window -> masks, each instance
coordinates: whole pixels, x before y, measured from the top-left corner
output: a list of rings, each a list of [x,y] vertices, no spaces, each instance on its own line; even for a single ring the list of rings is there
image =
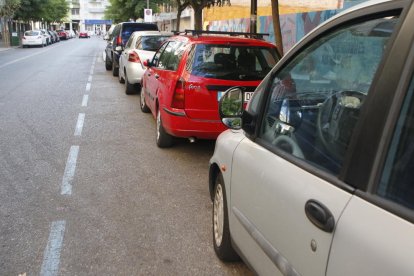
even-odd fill
[[[134,35],[131,35],[131,36],[128,40],[125,46],[125,48],[131,48],[132,43],[134,39]]]
[[[397,21],[396,17],[388,17],[368,21],[350,26],[343,27],[321,37],[296,56],[290,63],[277,73],[271,84],[270,94],[261,128],[260,137],[271,146],[287,152],[333,174],[339,173],[349,143],[363,103],[382,57],[389,38]]]
[[[160,66],[160,59],[161,55],[164,51],[167,45],[167,43],[163,45],[156,53],[153,58],[152,63],[152,64],[154,67],[163,68],[163,67],[162,63]]]
[[[275,48],[271,48],[250,46],[246,46],[223,44],[197,44],[193,59],[192,70],[191,74],[207,78],[211,78],[229,80],[262,80],[266,75],[274,66],[278,60]]]
[[[77,8],[73,8],[72,11],[72,15],[79,15],[79,10],[81,9]]]
[[[166,45],[165,50],[160,57],[159,63],[157,67],[161,69],[171,70],[173,71],[177,70],[180,61],[183,53],[185,44],[182,42],[175,41],[171,41]]]
[[[414,96],[414,79],[413,79],[402,108],[401,113],[396,126],[387,156],[382,177],[377,192],[379,196],[389,199],[408,208],[414,209]]]

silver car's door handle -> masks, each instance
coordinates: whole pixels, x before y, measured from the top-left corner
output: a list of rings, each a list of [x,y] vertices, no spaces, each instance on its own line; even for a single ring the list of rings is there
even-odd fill
[[[335,220],[332,214],[328,208],[324,205],[316,200],[312,199],[311,199],[306,202],[305,207],[305,213],[308,218],[315,226],[324,231],[329,233],[333,232],[333,231],[335,224]]]

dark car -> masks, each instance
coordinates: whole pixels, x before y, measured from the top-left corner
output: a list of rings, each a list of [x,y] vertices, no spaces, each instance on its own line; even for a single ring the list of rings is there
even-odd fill
[[[119,58],[124,46],[133,32],[137,31],[152,30],[158,31],[158,27],[156,24],[148,23],[124,22],[116,25],[111,33],[110,33],[105,51],[106,55],[105,64],[106,70],[112,70],[113,76],[118,76],[119,68]]]

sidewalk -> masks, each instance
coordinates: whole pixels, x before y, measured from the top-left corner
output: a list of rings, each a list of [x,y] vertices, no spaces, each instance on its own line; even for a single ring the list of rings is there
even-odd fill
[[[5,47],[2,40],[0,40],[0,52],[12,49],[19,47],[17,46]]]

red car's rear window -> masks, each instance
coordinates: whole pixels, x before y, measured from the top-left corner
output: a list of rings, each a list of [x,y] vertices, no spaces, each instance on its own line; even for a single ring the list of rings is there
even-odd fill
[[[241,45],[217,44],[197,44],[190,55],[191,63],[192,64],[190,70],[192,75],[208,78],[227,80],[262,80],[278,61],[276,49],[272,47]]]

